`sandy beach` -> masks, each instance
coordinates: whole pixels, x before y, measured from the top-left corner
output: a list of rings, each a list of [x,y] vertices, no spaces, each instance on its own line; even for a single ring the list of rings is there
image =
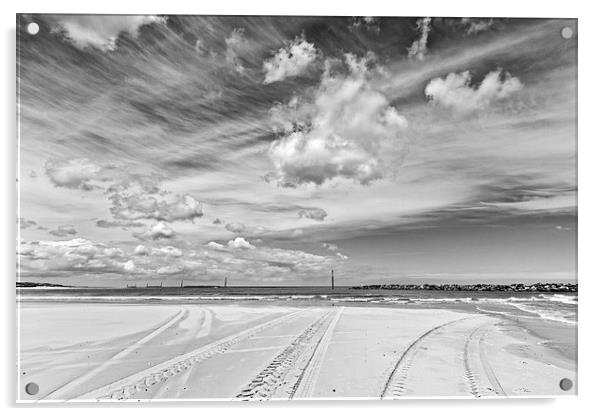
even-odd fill
[[[575,325],[552,321],[542,324],[541,320],[497,310],[491,313],[475,312],[474,308],[361,306],[350,304],[292,302],[286,305],[263,302],[228,302],[201,304],[142,304],[31,302],[20,302],[19,401],[74,401],[176,399],[215,399],[238,400],[352,398],[388,399],[431,396],[502,397],[576,394],[576,385],[567,392],[560,389],[559,381],[566,377],[576,382]],[[23,386],[34,381],[40,388],[36,395],[27,395]]]

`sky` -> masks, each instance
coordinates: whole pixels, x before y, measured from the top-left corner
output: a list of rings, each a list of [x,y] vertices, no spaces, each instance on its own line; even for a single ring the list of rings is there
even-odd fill
[[[408,17],[292,17],[77,15],[19,15],[18,20],[18,84],[19,230],[17,254],[19,280],[73,285],[122,287],[126,284],[221,284],[226,276],[230,285],[327,285],[334,269],[338,284],[572,281],[576,280],[577,168],[577,25],[575,20]],[[33,21],[40,29],[34,36],[26,30]]]

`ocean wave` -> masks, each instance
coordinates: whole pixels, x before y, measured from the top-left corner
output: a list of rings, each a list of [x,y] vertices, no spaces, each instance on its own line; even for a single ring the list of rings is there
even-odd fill
[[[543,310],[543,309],[535,307],[531,305],[519,304],[510,304],[513,306],[522,311],[537,315],[543,319],[564,323],[572,325],[576,325],[578,321],[569,318],[572,316],[577,316],[572,314],[568,315],[560,311]]]

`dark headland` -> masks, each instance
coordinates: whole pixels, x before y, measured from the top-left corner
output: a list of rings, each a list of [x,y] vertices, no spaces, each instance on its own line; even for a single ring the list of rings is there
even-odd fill
[[[362,290],[412,290],[453,291],[475,291],[498,292],[578,292],[578,284],[568,283],[540,283],[528,284],[514,283],[512,284],[380,284],[356,286],[351,287],[351,289]]]

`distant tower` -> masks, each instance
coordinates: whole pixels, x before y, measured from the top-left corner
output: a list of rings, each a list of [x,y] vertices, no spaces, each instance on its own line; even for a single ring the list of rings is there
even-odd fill
[[[227,277],[225,277],[224,284],[224,288],[227,288]]]
[[[181,280],[181,284],[180,287],[182,290],[183,286],[183,280]]]
[[[335,270],[331,269],[331,289],[334,290],[334,271]]]

